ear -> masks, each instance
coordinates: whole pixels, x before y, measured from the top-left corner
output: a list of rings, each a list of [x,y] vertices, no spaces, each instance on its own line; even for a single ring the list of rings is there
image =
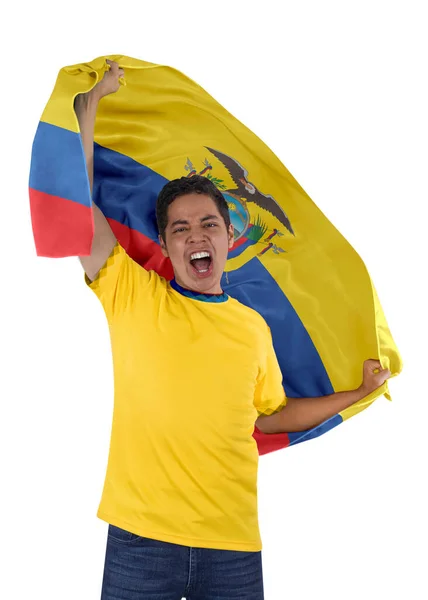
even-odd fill
[[[233,247],[234,243],[234,228],[232,224],[231,223],[228,229],[228,244],[230,250]]]
[[[169,256],[166,245],[161,235],[158,236],[158,237],[161,249],[162,252],[165,257],[169,258]]]

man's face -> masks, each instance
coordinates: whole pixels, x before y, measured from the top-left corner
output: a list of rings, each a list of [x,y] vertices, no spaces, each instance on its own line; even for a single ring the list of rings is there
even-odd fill
[[[168,222],[165,232],[166,244],[160,237],[160,242],[163,254],[171,259],[176,281],[184,288],[204,293],[221,293],[221,280],[229,249],[233,246],[234,240],[232,225],[227,229],[224,221],[213,199],[206,195],[193,193],[178,197],[168,208]]]

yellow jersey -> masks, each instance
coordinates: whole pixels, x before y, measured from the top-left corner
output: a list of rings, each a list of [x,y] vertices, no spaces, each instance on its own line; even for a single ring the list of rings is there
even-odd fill
[[[93,283],[85,274],[85,281],[101,301],[108,321],[112,347],[114,374],[114,409],[107,472],[97,516],[109,523],[144,537],[192,547],[243,551],[260,551],[262,547],[258,523],[257,490],[258,449],[253,435],[255,422],[259,414],[272,414],[286,404],[281,372],[274,351],[269,327],[259,314],[227,295],[203,295],[183,289],[175,282],[168,282],[152,271],[147,271],[131,259],[118,242]]]

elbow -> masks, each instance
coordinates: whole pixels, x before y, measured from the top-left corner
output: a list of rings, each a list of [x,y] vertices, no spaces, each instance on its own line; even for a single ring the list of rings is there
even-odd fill
[[[255,424],[258,430],[265,434],[285,433],[286,431],[278,415],[275,414],[270,416],[261,416],[257,419]]]

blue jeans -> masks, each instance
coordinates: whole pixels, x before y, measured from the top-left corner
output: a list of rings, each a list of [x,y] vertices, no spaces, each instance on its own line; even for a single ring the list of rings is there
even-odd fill
[[[261,552],[249,552],[195,548],[163,542],[139,536],[109,524],[101,600],[183,600],[258,600],[264,600]]]

